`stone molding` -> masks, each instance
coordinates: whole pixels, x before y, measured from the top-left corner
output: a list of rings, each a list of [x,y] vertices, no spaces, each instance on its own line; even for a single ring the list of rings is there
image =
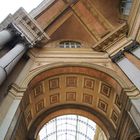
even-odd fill
[[[26,88],[22,88],[17,85],[14,83],[11,85],[10,91],[9,89],[9,94],[14,98],[18,99],[22,99],[23,96],[25,91],[26,91]]]
[[[10,31],[15,33],[16,34],[20,35],[22,37],[26,38],[26,40],[32,45],[30,46],[34,46],[38,44],[39,43],[45,43],[49,40],[49,36],[42,30],[34,19],[30,17],[30,15],[22,8],[20,8],[20,9],[16,11],[13,15],[10,14],[0,25],[0,30],[5,29],[3,28],[7,28],[9,29],[10,27]],[[14,28],[11,29],[12,25]]]
[[[54,2],[55,2],[55,0],[51,0],[47,1],[49,0],[45,0],[43,1],[34,9],[30,12],[31,17],[35,18],[36,17],[40,14],[42,13],[40,12],[42,12]]]
[[[110,33],[105,37],[99,41],[97,41],[99,42],[92,47],[95,51],[102,51],[106,52],[107,49],[112,47],[115,43],[119,41],[123,38],[126,37],[128,30],[128,25],[125,23],[123,24],[115,30],[114,31]]]
[[[128,89],[124,89],[125,94],[131,98],[136,99],[140,97],[140,91],[134,86]]]
[[[32,79],[36,76],[44,71],[46,71],[53,68],[63,67],[70,66],[79,66],[83,67],[92,68],[103,72],[111,76],[112,77],[125,89],[132,87],[132,84],[130,82],[128,83],[122,79],[116,74],[117,73],[112,70],[108,69],[107,69],[101,66],[95,64],[85,63],[80,63],[82,64],[76,63],[72,63],[68,62],[70,63],[58,62],[60,63],[56,63],[44,65],[33,70],[30,70],[30,71],[25,78],[21,81],[20,86],[20,87],[27,88],[27,86],[31,80]]]

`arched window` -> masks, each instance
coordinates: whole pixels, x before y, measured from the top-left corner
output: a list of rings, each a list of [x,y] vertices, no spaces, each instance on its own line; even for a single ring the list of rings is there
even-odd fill
[[[82,116],[76,115],[70,114],[72,115],[67,115],[59,116],[50,121],[46,124],[43,127],[40,131],[38,136],[40,140],[93,140],[95,133],[96,128],[96,124],[91,120]]]
[[[81,43],[80,42],[72,41],[64,41],[60,42],[60,48],[80,48],[81,47]]]

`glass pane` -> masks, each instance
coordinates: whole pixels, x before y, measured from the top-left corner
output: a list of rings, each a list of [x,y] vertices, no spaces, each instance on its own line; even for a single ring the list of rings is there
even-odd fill
[[[92,121],[87,118],[81,116],[75,115],[63,115],[65,116],[60,116],[50,121],[45,125],[44,126],[39,133],[40,140],[93,140],[95,132],[96,124]]]
[[[122,14],[128,16],[130,12],[132,4],[132,0],[124,0],[126,1],[122,0],[121,1],[120,9],[122,13]]]
[[[72,41],[64,41],[59,43],[61,44],[59,45],[61,49],[62,48],[80,48],[81,46],[82,45],[78,42]]]
[[[71,48],[75,48],[75,45],[71,45]]]

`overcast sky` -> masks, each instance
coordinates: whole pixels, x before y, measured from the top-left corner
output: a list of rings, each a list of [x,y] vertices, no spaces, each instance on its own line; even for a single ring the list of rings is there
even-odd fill
[[[0,3],[0,23],[5,17],[6,19],[6,16],[10,13],[12,13],[13,14],[17,9],[18,11],[19,7],[23,7],[27,12],[29,12],[34,8],[40,4],[43,0],[1,0]]]

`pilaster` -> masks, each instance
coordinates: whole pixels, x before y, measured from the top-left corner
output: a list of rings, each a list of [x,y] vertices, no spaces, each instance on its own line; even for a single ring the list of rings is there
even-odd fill
[[[12,87],[7,96],[2,102],[0,109],[1,114],[0,118],[1,122],[0,129],[0,136],[1,140],[5,140],[4,139],[8,140],[10,139],[16,124],[21,111],[20,110],[20,103],[23,95],[26,89],[22,89],[16,85],[12,85]]]
[[[137,128],[137,129],[139,132],[140,134],[140,97],[137,98],[133,99],[131,99],[131,101],[132,105],[130,109],[129,114],[132,119],[134,123]]]

